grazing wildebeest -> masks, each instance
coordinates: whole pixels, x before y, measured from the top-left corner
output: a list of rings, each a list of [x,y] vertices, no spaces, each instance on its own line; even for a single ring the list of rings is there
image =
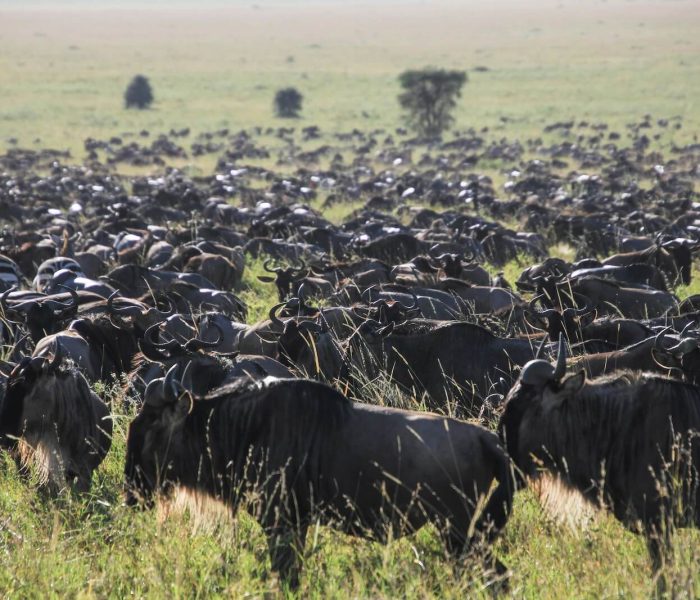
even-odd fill
[[[670,556],[672,526],[700,526],[698,465],[700,461],[700,387],[644,373],[620,372],[587,381],[584,371],[565,377],[566,347],[561,336],[556,365],[540,359],[533,360],[523,368],[520,378],[508,395],[499,425],[499,431],[510,455],[523,475],[535,480],[547,474],[566,487],[579,492],[589,501],[609,508],[617,518],[632,530],[645,534],[655,574],[659,575],[666,559]],[[663,588],[663,575],[659,576],[659,585]]]
[[[471,412],[481,408],[481,402],[493,393],[505,393],[515,377],[516,368],[523,365],[534,356],[530,341],[498,337],[479,325],[461,322],[410,321],[396,327],[392,324],[382,328],[378,322],[366,321],[354,334],[340,341],[330,332],[311,322],[296,323],[290,320],[279,340],[279,357],[283,363],[296,367],[301,371],[330,381],[339,379],[354,383],[359,373],[361,381],[375,379],[383,371],[393,382],[408,391],[413,390],[420,395],[426,393],[430,406],[442,411],[456,401],[458,408]]]
[[[22,469],[32,464],[37,471],[41,485],[45,485],[54,494],[70,484],[76,491],[85,491],[89,489],[93,472],[103,460],[111,445],[112,422],[107,405],[90,389],[86,380],[76,369],[61,365],[60,344],[52,361],[39,357],[25,357],[12,371],[6,383],[6,393],[0,409],[0,447],[9,448]]]
[[[265,530],[273,567],[292,588],[298,585],[307,526],[319,520],[352,535],[386,541],[391,535],[407,535],[429,522],[437,525],[449,553],[461,558],[482,535],[489,542],[506,523],[512,504],[512,475],[507,457],[495,434],[475,425],[435,415],[354,403],[327,385],[307,380],[278,379],[252,385],[224,386],[203,399],[195,399],[179,385],[171,368],[166,377],[149,384],[143,408],[129,428],[125,474],[127,503],[151,502],[155,492],[170,493],[175,486],[195,494],[224,502],[234,513],[246,497],[254,496],[257,501],[247,507]],[[502,573],[505,568],[486,551],[488,563]],[[489,498],[493,483],[498,484]]]

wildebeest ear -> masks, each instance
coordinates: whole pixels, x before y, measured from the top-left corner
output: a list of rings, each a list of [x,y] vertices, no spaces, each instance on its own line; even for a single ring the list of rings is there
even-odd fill
[[[556,389],[548,386],[544,389],[542,399],[543,406],[545,410],[550,410],[558,408],[567,400],[571,399],[581,388],[585,381],[585,374],[583,370],[579,372],[564,379]]]
[[[581,389],[585,381],[585,373],[582,369],[581,371],[568,377],[562,382],[561,387],[561,392],[565,394],[567,397],[571,397]]]
[[[277,280],[273,277],[267,276],[258,276],[258,280],[265,283],[272,283],[276,281]]]

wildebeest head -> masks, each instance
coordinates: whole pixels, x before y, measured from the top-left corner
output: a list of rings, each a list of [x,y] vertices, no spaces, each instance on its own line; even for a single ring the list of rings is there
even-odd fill
[[[531,300],[528,306],[528,313],[532,316],[534,316],[545,323],[545,327],[541,328],[531,323],[530,324],[537,329],[544,329],[548,334],[550,339],[557,339],[561,333],[566,336],[569,340],[576,341],[581,341],[581,328],[584,324],[583,316],[587,317],[587,323],[593,320],[595,314],[591,309],[591,302],[586,298],[579,295],[578,304],[582,306],[580,308],[570,307],[559,310],[554,308],[538,309],[536,307],[537,302],[542,299],[539,295]]]
[[[192,408],[192,397],[178,380],[179,365],[173,365],[164,378],[155,379],[148,384],[144,396],[144,404],[140,412],[129,426],[125,470],[125,483],[126,501],[128,505],[143,503],[148,506],[152,504],[154,496],[159,491],[166,492],[173,484],[168,478],[168,473],[182,446],[181,427]]]
[[[538,465],[532,457],[541,454],[541,443],[548,433],[541,431],[537,420],[548,411],[553,410],[572,397],[582,386],[585,380],[584,371],[565,377],[566,367],[566,348],[562,334],[559,338],[557,361],[553,364],[540,358],[544,342],[538,351],[537,357],[524,366],[518,380],[506,397],[505,406],[499,424],[499,434],[506,445],[508,452],[520,470],[526,475],[534,476]]]
[[[683,284],[688,285],[691,283],[692,260],[692,252],[698,249],[698,243],[692,240],[680,239],[674,239],[663,243],[661,247],[670,254]]]
[[[6,393],[0,412],[0,444],[15,453],[23,466],[33,465],[42,484],[55,493],[70,483],[78,492],[89,490],[92,473],[102,461],[111,444],[112,425],[108,408],[90,389],[86,380],[77,370],[61,365],[61,348],[59,343],[52,361],[39,357],[27,357],[16,366],[8,378]]]
[[[264,261],[264,268],[267,272],[274,273],[276,277],[264,276],[259,276],[258,279],[263,282],[270,283],[274,282],[278,289],[278,293],[280,302],[284,301],[292,292],[292,288],[295,281],[303,277],[307,272],[306,264],[300,259],[300,266],[284,268],[280,267],[270,267],[271,259]]]
[[[347,370],[345,352],[340,343],[325,324],[319,324],[313,321],[297,321],[292,319],[285,323],[283,332],[279,338],[278,344],[279,360],[284,364],[295,367],[310,377],[320,377],[331,380],[347,376]]]
[[[115,305],[115,301],[119,295],[117,291],[109,297],[107,304],[107,313],[110,319],[116,327],[127,330],[136,330],[137,333],[144,332],[150,327],[155,324],[160,323],[175,313],[171,303],[166,311],[160,311],[159,309],[140,306],[136,304],[130,304],[122,306]]]
[[[79,303],[79,298],[75,290],[60,285],[70,293],[70,298],[66,303],[61,299],[50,297],[26,300],[15,304],[9,304],[8,296],[13,290],[8,290],[0,296],[0,304],[5,317],[20,319],[26,322],[31,338],[35,343],[45,336],[60,330],[66,321],[75,318]]]

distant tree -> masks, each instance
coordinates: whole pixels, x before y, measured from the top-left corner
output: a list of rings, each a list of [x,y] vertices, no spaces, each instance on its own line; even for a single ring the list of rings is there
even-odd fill
[[[302,107],[303,95],[295,88],[291,87],[278,90],[274,99],[274,106],[277,116],[287,118],[294,118],[298,117]]]
[[[430,138],[437,138],[451,125],[454,120],[451,113],[456,105],[456,101],[461,95],[461,89],[467,80],[467,72],[429,68],[419,70],[408,70],[399,75],[399,81],[404,91],[398,97],[399,105],[405,110],[408,123],[417,130],[420,135]]]
[[[150,83],[146,77],[142,75],[136,75],[132,80],[127,88],[124,96],[126,108],[133,108],[144,109],[150,106],[154,99]]]

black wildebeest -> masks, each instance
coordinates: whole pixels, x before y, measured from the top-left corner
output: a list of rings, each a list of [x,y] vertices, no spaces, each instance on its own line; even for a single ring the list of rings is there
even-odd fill
[[[267,535],[272,566],[293,588],[298,585],[304,541],[308,526],[317,519],[353,535],[385,542],[390,534],[407,535],[429,522],[437,525],[449,552],[459,558],[483,535],[489,542],[507,522],[512,503],[512,475],[508,459],[496,436],[482,427],[434,415],[354,403],[327,385],[307,380],[274,380],[248,386],[224,386],[203,399],[193,399],[176,380],[172,369],[165,378],[152,382],[147,389],[144,407],[129,428],[125,474],[128,504],[152,500],[154,493],[171,491],[175,487],[226,503],[234,513],[246,496],[254,495],[258,502],[247,505]],[[488,555],[488,562],[502,572],[504,567]],[[489,491],[496,480],[498,485],[489,498]]]
[[[476,401],[485,399],[494,392],[505,393],[515,377],[516,368],[525,364],[534,354],[530,341],[498,337],[485,328],[475,324],[460,322],[413,321],[394,326],[381,327],[379,323],[368,321],[361,326],[356,333],[344,340],[337,340],[333,333],[311,323],[288,323],[279,341],[280,359],[294,365],[303,372],[328,379],[355,379],[358,373],[370,381],[384,371],[392,381],[406,390],[416,390],[418,394],[427,393],[431,406],[443,410],[455,400],[462,409],[480,408]]]
[[[86,380],[76,369],[61,365],[60,344],[52,361],[39,357],[25,357],[12,371],[6,383],[6,393],[0,409],[0,447],[9,448],[22,468],[34,465],[41,484],[45,485],[54,494],[70,484],[76,491],[85,491],[89,489],[93,472],[103,460],[111,445],[112,422],[107,405],[90,389]]]
[[[700,461],[700,389],[695,386],[645,373],[620,372],[587,381],[583,370],[565,378],[566,347],[561,336],[556,365],[540,359],[533,360],[523,368],[520,378],[508,395],[499,425],[499,432],[515,464],[525,476],[535,480],[548,473],[566,487],[581,493],[589,502],[609,508],[617,518],[632,530],[645,534],[655,574],[659,573],[669,555],[671,526],[700,526],[698,465]],[[664,585],[662,575],[658,580],[662,589]]]

